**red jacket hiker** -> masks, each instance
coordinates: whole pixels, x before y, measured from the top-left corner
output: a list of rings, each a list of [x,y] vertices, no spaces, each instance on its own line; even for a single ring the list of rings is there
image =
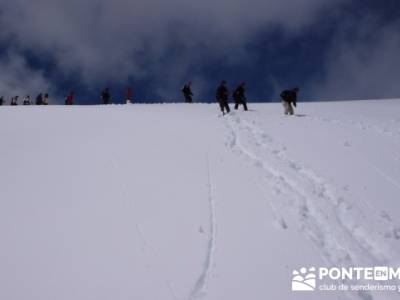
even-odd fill
[[[133,94],[132,88],[127,88],[126,93],[126,103],[131,103]]]
[[[75,96],[74,92],[72,92],[66,97],[65,102],[65,104],[68,105],[73,105],[74,103],[74,96]]]

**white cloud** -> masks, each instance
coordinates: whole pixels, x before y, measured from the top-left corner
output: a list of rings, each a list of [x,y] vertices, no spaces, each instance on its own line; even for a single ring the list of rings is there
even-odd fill
[[[395,98],[400,96],[400,62],[399,58],[400,48],[399,23],[394,23],[387,25],[382,25],[375,19],[368,16],[352,24],[342,24],[342,29],[336,38],[332,41],[332,49],[328,52],[325,66],[321,66],[324,68],[324,77],[318,79],[311,85],[312,93],[312,97],[318,99],[334,99],[343,100],[348,99]]]
[[[21,98],[29,94],[31,98],[37,94],[42,93],[50,92],[50,86],[49,84],[41,72],[32,70],[27,64],[24,58],[20,55],[13,53],[6,55],[0,59],[0,96],[3,96],[6,102],[9,103],[11,97],[18,95]]]

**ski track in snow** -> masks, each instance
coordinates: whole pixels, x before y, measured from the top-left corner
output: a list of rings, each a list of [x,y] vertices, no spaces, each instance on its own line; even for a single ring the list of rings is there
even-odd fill
[[[255,121],[244,120],[235,112],[225,118],[226,126],[229,131],[228,147],[240,155],[245,157],[262,175],[260,188],[267,199],[266,191],[272,191],[277,200],[268,199],[281,229],[286,229],[288,225],[285,220],[286,216],[294,219],[296,223],[300,225],[300,229],[313,244],[327,262],[335,266],[352,266],[363,265],[367,266],[386,265],[395,255],[385,241],[385,239],[398,237],[399,229],[393,226],[390,216],[385,212],[378,214],[372,210],[367,213],[360,207],[355,207],[355,203],[346,201],[346,196],[335,196],[335,190],[323,178],[310,169],[291,159],[287,155],[285,146],[277,143],[257,125]],[[359,293],[358,296],[362,299],[374,299],[370,293]],[[389,231],[384,232],[385,228],[390,227]]]
[[[372,163],[361,155],[363,155],[359,152],[358,151],[359,156],[363,157],[364,160],[366,164],[370,166],[373,169],[384,179],[389,183],[395,187],[400,191],[400,184],[396,179],[389,175],[376,165]]]
[[[192,300],[204,298],[206,294],[214,262],[214,256],[216,248],[216,234],[217,228],[215,208],[215,203],[213,195],[213,187],[212,183],[211,172],[210,160],[207,156],[207,178],[208,196],[208,200],[210,212],[210,224],[209,241],[208,239],[206,258],[203,265],[203,269],[195,284],[192,289],[192,290],[188,299]]]
[[[283,216],[279,213],[278,208],[270,201],[268,201],[268,197],[264,188],[257,182],[255,182],[255,184],[258,188],[258,189],[261,193],[263,197],[264,198],[265,198],[267,203],[271,209],[273,216],[275,220],[275,224],[280,228],[285,230],[288,229],[288,226],[286,221]]]
[[[392,138],[400,138],[400,128],[395,131],[388,129],[383,123],[381,126],[375,125],[368,125],[361,121],[353,121],[323,117],[312,117],[311,120],[316,121],[332,124],[338,126],[351,126],[361,130]],[[358,158],[360,158],[364,161],[365,165],[367,165],[377,173],[381,177],[390,184],[396,188],[400,190],[400,184],[397,179],[391,176],[384,171],[364,156],[363,152],[356,149],[346,141],[344,146],[350,147],[352,151],[356,153]],[[385,237],[400,240],[400,226],[394,226],[391,217],[389,221],[389,219],[382,217],[384,219],[389,222],[389,229],[385,233]],[[400,119],[391,119],[392,126],[398,126],[398,123],[400,123]],[[381,216],[388,213],[382,210]],[[399,163],[400,157],[394,160]],[[366,204],[370,205],[369,203]]]

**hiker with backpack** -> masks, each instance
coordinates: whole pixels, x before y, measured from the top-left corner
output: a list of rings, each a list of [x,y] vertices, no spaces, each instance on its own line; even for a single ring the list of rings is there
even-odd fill
[[[225,115],[225,110],[227,114],[228,113],[230,112],[230,109],[228,101],[229,95],[229,91],[226,85],[227,84],[225,80],[223,81],[222,81],[220,85],[217,89],[216,94],[216,98],[220,106],[221,112],[222,110],[223,115]]]
[[[101,93],[101,96],[102,102],[105,106],[106,105],[110,103],[111,95],[110,96],[109,88],[104,89]]]
[[[293,115],[294,113],[293,105],[295,108],[297,105],[297,97],[300,90],[297,87],[291,90],[285,90],[281,93],[281,97],[285,115]]]
[[[2,106],[4,101],[4,99],[2,95],[0,98],[0,106]]]
[[[235,90],[233,94],[233,96],[235,103],[235,110],[237,110],[239,106],[239,105],[243,105],[245,111],[247,111],[248,110],[247,105],[247,100],[245,94],[245,84],[243,81]]]
[[[23,100],[23,105],[31,105],[30,97],[28,94]]]
[[[192,96],[193,98],[193,94],[191,88],[192,82],[190,81],[186,84],[185,84],[181,91],[182,91],[183,94],[185,98],[185,102],[188,103],[192,103],[193,101]]]

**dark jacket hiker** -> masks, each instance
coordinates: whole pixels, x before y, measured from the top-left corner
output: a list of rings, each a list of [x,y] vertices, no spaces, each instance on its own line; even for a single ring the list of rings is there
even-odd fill
[[[245,83],[243,82],[236,88],[233,94],[233,96],[235,103],[235,110],[237,110],[239,106],[239,105],[243,105],[245,111],[247,111],[248,110],[247,105],[247,100],[245,94]]]
[[[294,113],[293,105],[295,108],[297,104],[297,97],[299,90],[299,88],[295,88],[291,90],[286,90],[281,93],[282,103],[284,107],[284,111],[285,115],[293,115]]]
[[[36,105],[42,105],[43,103],[43,96],[41,92],[36,98]]]
[[[191,88],[192,83],[190,82],[186,84],[185,84],[181,91],[182,91],[185,98],[185,102],[188,103],[192,103],[193,101],[192,97],[193,95]]]
[[[111,97],[109,90],[109,88],[106,88],[106,89],[102,91],[101,96],[101,97],[103,104],[109,104]]]
[[[0,97],[0,106],[2,106],[4,101],[4,98],[2,97]]]
[[[13,106],[17,106],[18,104],[18,100],[19,96],[16,96],[12,98],[11,101],[10,105]]]
[[[228,103],[229,93],[229,92],[226,86],[226,81],[222,81],[216,92],[216,98],[220,106],[220,108],[224,116],[226,109],[226,113],[228,113],[230,112],[230,108]]]

